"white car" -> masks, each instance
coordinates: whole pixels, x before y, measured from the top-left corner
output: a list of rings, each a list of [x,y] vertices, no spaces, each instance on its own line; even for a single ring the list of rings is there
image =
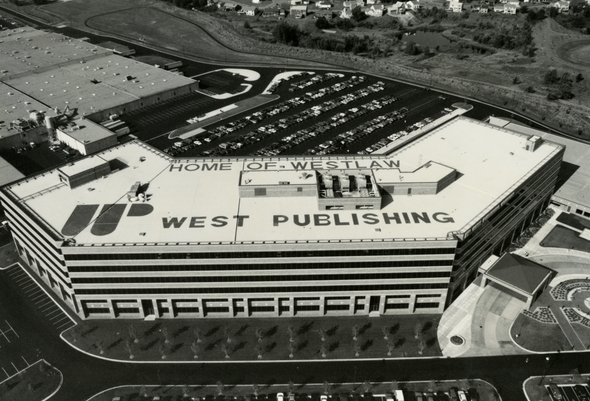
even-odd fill
[[[280,392],[278,393],[277,394],[277,401],[284,401],[284,393]]]

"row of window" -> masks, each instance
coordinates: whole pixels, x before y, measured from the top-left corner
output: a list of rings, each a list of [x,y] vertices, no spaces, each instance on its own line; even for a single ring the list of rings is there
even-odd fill
[[[456,248],[402,248],[380,249],[365,249],[361,250],[349,249],[328,250],[280,251],[259,251],[237,252],[214,252],[192,253],[181,253],[177,252],[169,253],[127,253],[75,254],[68,254],[64,255],[66,260],[130,260],[153,259],[220,259],[224,258],[235,259],[255,258],[318,257],[368,256],[397,255],[425,255],[454,254]]]
[[[161,271],[165,272],[176,271],[212,271],[235,270],[275,270],[279,269],[283,270],[302,269],[338,269],[361,268],[405,267],[417,267],[452,266],[452,260],[403,260],[399,261],[357,261],[326,263],[311,263],[259,264],[240,264],[188,265],[149,265],[141,266],[131,265],[109,266],[69,266],[69,273],[115,272],[134,271],[142,272],[153,271]]]
[[[430,289],[443,289],[448,288],[448,283],[409,283],[407,284],[392,284],[350,285],[333,285],[321,286],[299,287],[249,287],[217,288],[213,287],[199,288],[113,288],[87,289],[80,289],[76,290],[76,295],[106,294],[163,294],[228,293],[283,293],[306,292],[320,292],[371,291],[409,290]]]
[[[201,283],[228,282],[255,282],[259,281],[263,282],[272,281],[284,282],[289,281],[314,281],[359,280],[375,280],[398,279],[427,278],[443,278],[450,277],[450,272],[406,272],[402,273],[370,273],[336,274],[300,275],[267,275],[237,276],[188,276],[172,277],[168,276],[154,277],[95,277],[73,278],[71,280],[73,284],[86,284],[91,283],[95,284],[130,283]]]

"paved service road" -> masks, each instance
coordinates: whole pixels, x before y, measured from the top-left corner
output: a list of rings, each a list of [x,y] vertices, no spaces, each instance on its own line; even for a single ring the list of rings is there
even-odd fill
[[[529,362],[525,363],[526,356],[443,359],[428,359],[357,361],[337,361],[239,364],[235,363],[211,364],[136,364],[106,361],[83,354],[73,349],[59,338],[57,328],[50,318],[39,313],[33,299],[23,293],[18,283],[10,274],[13,270],[0,272],[0,364],[7,373],[0,371],[0,375],[11,375],[42,357],[61,371],[64,377],[63,386],[51,401],[82,401],[97,393],[110,387],[122,385],[197,384],[213,384],[220,381],[227,385],[255,383],[262,385],[270,383],[321,383],[325,380],[334,383],[371,381],[448,379],[465,378],[481,378],[495,384],[505,401],[519,401],[525,399],[522,389],[524,379],[533,375],[568,373],[575,367],[581,372],[588,372],[590,360],[585,354],[552,354],[548,363],[543,355],[528,356]]]

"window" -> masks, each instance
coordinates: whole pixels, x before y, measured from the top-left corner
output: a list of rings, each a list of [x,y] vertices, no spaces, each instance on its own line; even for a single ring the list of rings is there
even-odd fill
[[[415,308],[417,309],[422,308],[437,308],[439,307],[439,303],[435,302],[430,302],[432,303],[419,303],[415,304]]]
[[[303,192],[303,188],[301,187],[297,187],[297,192]]]
[[[254,195],[257,196],[265,196],[267,195],[266,190],[266,188],[255,188],[254,191]]]

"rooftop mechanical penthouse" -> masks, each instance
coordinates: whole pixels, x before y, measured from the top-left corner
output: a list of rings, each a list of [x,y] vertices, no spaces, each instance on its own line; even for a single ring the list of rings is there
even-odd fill
[[[212,159],[173,159],[140,142],[132,142],[2,188],[1,195],[20,255],[82,318],[135,318],[296,316],[439,313],[475,278],[480,264],[492,254],[499,255],[550,202],[564,150],[562,146],[459,116],[419,138],[391,155]]]

